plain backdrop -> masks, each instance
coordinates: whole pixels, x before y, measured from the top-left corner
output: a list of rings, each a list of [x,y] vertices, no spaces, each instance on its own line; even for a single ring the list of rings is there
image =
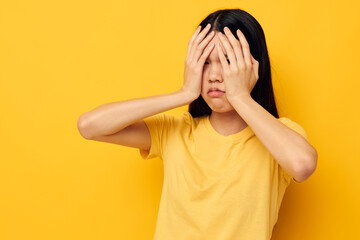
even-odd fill
[[[163,180],[163,167],[161,159],[142,160],[138,149],[83,139],[77,128],[77,120],[81,114],[106,103],[172,92],[182,87],[184,66],[188,43],[197,26],[210,12],[226,8],[240,8],[247,11],[257,19],[264,29],[272,67],[273,81],[279,114],[290,118],[301,125],[308,134],[310,143],[318,150],[318,165],[314,174],[302,184],[292,183],[286,191],[272,240],[360,239],[359,224],[360,182],[358,176],[360,166],[359,125],[360,121],[359,106],[360,24],[359,1],[340,1],[232,0],[172,1],[166,0],[144,1],[68,1],[13,0],[0,2],[0,147],[0,240],[26,239],[47,240],[74,239],[78,240],[153,239]],[[176,115],[188,109],[186,105],[164,113]]]

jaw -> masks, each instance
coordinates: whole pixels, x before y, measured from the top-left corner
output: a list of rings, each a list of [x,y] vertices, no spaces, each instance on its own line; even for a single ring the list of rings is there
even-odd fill
[[[211,109],[212,111],[219,112],[227,112],[233,110],[235,110],[234,109],[230,103],[229,103],[224,95],[220,97],[210,97],[201,93],[203,94],[201,94],[204,100],[208,105]]]

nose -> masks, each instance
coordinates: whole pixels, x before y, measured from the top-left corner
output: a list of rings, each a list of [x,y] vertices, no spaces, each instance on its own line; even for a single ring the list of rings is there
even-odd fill
[[[210,68],[209,71],[209,82],[213,82],[218,81],[221,83],[223,82],[222,73],[221,65],[219,64],[211,64],[213,65],[208,68]]]

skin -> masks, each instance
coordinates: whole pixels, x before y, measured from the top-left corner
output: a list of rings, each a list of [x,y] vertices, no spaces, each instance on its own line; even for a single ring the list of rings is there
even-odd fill
[[[142,119],[174,108],[188,104],[198,98],[201,94],[212,110],[210,122],[219,133],[225,135],[235,134],[248,125],[278,163],[282,167],[299,182],[304,181],[314,172],[317,164],[317,151],[304,137],[282,123],[251,98],[250,94],[258,79],[258,71],[259,63],[251,56],[249,46],[241,31],[237,32],[238,40],[224,28],[226,36],[221,37],[220,33],[209,35],[203,39],[209,28],[208,26],[201,33],[199,26],[190,40],[187,55],[185,60],[184,83],[179,91],[149,97],[109,103],[82,114],[78,121],[78,127],[81,133],[85,138],[102,141],[149,150],[151,143],[150,135]],[[225,95],[220,98],[210,98],[207,94],[208,89],[214,86],[226,91]],[[229,63],[225,57],[224,52],[228,55]],[[216,49],[212,43],[217,43]],[[209,64],[205,64],[207,59]]]
[[[258,71],[259,63],[251,56],[248,42],[242,32],[238,29],[236,33],[239,39],[238,41],[228,28],[224,28],[225,35],[219,33],[219,38],[222,43],[217,45],[218,53],[222,68],[225,84],[225,88],[231,90],[227,92],[227,98],[229,102],[248,125],[278,163],[299,183],[305,180],[315,171],[318,156],[315,148],[302,136],[279,121],[254,100],[252,98],[250,94],[258,79]],[[231,62],[227,62],[221,46],[223,46]]]
[[[213,44],[219,44],[220,48],[212,48],[209,56],[204,65],[202,81],[201,95],[205,101],[212,110],[212,112],[209,118],[210,121],[215,130],[221,134],[227,136],[239,132],[248,126],[241,116],[236,111],[227,98],[226,88],[223,75],[223,68],[220,61],[219,54],[220,50],[225,56],[226,52],[225,49],[221,42],[219,32],[215,32],[215,36],[211,40],[208,45],[209,47]],[[225,91],[225,94],[219,97],[213,97],[209,96],[207,92],[212,87],[216,87],[221,90]]]
[[[301,182],[308,178],[315,170],[317,162],[317,151],[305,138],[279,121],[255,101],[251,98],[251,92],[258,79],[259,62],[254,59],[251,55],[248,42],[242,32],[238,29],[236,33],[239,39],[238,41],[228,28],[224,28],[225,35],[219,32],[214,32],[206,38],[199,44],[204,35],[196,33],[190,42],[190,61],[186,59],[185,89],[189,89],[188,86],[193,86],[189,92],[197,93],[198,89],[197,81],[201,81],[201,86],[200,93],[212,111],[209,119],[215,130],[224,135],[230,135],[238,132],[242,130],[248,125],[274,158],[297,182]],[[216,87],[226,92],[220,97],[210,97],[207,93],[210,87]],[[198,71],[191,71],[187,69],[198,69],[202,64],[206,64],[201,68],[203,73],[201,79],[197,78]],[[200,57],[200,52],[203,48],[203,53]]]
[[[249,95],[258,78],[258,62],[252,57],[250,53],[242,54],[242,50],[239,41],[232,36],[236,43],[233,44],[235,53],[228,51],[228,47],[222,39],[221,32],[210,31],[210,23],[203,29],[198,27],[189,42],[187,56],[185,62],[184,83],[182,87],[182,91],[187,92],[195,100],[200,94],[212,110],[209,118],[210,122],[216,131],[225,136],[237,133],[247,127],[247,123],[241,116],[238,111],[235,110],[230,101],[239,95]],[[212,87],[216,87],[226,92],[223,96],[217,97],[209,97],[208,90]],[[229,65],[225,56],[229,52],[229,59],[233,64]],[[246,69],[240,66],[245,66],[245,63],[255,66]],[[235,68],[238,64],[241,68]],[[209,35],[205,36],[209,31]],[[240,60],[245,59],[245,61]]]

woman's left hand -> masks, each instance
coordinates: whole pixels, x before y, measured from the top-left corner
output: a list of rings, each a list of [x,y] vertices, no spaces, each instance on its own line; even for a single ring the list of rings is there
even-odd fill
[[[219,45],[216,46],[219,56],[220,60],[223,70],[223,74],[225,85],[226,96],[229,101],[233,98],[244,95],[250,95],[252,90],[256,83],[259,77],[258,74],[259,62],[254,59],[251,54],[248,43],[243,34],[239,29],[237,31],[238,41],[235,37],[229,29],[230,28],[225,27],[224,29],[225,35],[219,32],[219,37],[229,59],[230,63],[227,62],[226,58]]]

